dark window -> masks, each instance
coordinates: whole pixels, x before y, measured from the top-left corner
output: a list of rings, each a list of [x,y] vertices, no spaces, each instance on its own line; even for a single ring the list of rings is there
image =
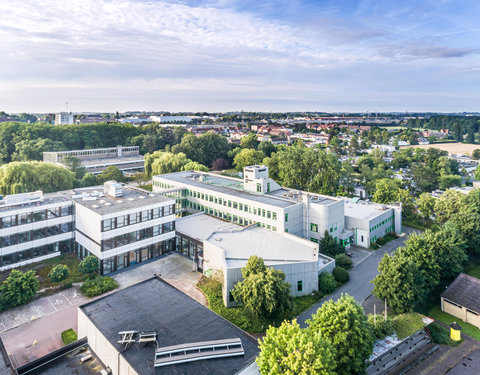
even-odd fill
[[[297,284],[297,290],[298,292],[302,292],[303,288],[303,281],[298,281]]]

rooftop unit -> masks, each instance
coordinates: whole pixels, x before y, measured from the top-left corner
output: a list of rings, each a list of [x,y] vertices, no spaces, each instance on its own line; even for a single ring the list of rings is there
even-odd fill
[[[104,185],[104,194],[115,198],[122,197],[123,194],[122,189],[122,185],[118,183],[115,181],[106,181]]]
[[[43,192],[39,190],[34,192],[24,193],[9,195],[6,196],[3,202],[2,207],[12,206],[19,205],[27,204],[35,202],[42,202],[44,198],[43,197]]]

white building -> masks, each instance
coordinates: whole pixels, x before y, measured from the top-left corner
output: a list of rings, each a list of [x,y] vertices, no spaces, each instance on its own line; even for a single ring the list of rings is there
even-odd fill
[[[189,171],[153,176],[153,191],[170,196],[177,195],[177,210],[178,214],[202,212],[241,225],[257,223],[262,227],[275,232],[287,232],[317,242],[323,237],[326,231],[345,247],[355,244],[368,247],[381,232],[384,236],[389,231],[401,232],[401,207],[396,205],[389,206],[373,204],[363,205],[365,214],[362,218],[354,208],[358,201],[352,200],[352,205],[347,205],[348,200],[284,188],[268,177],[268,166],[252,166],[244,168],[244,180],[210,173]],[[375,235],[364,236],[364,241],[359,241],[355,231],[364,227],[375,228]],[[358,220],[364,220],[361,226],[352,226],[358,225]],[[385,221],[384,216],[393,217]],[[350,217],[355,220],[346,220]]]
[[[30,193],[7,195],[0,203],[0,267],[1,271],[57,256],[64,252],[70,252],[72,248],[73,234],[72,230],[74,221],[72,200],[63,192],[48,194],[44,194],[40,191]]]
[[[55,125],[60,125],[73,124],[73,114],[68,112],[63,112],[55,114]]]
[[[230,292],[238,281],[242,280],[241,270],[251,256],[257,256],[263,258],[265,265],[283,271],[291,287],[290,291],[293,296],[310,295],[314,290],[318,290],[318,275],[322,272],[331,272],[335,266],[335,260],[319,253],[318,244],[288,233],[274,233],[256,225],[243,227],[200,213],[177,219],[176,227],[177,251],[181,252],[197,261],[203,271],[221,271],[223,278],[223,297],[225,305],[230,307],[235,303]]]
[[[121,185],[112,181],[106,183],[104,191],[93,190],[73,196],[75,204],[75,253],[81,259],[88,255],[95,255],[100,261],[102,275],[114,272],[159,256],[174,249],[175,227],[175,200],[150,193],[145,190]]]

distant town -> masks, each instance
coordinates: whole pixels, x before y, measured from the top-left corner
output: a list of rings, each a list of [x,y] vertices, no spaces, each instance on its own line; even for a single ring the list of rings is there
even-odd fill
[[[480,115],[476,113],[437,114],[433,113],[172,113],[166,112],[15,114],[0,113],[0,328],[1,374],[264,374],[303,373],[289,367],[304,368],[308,374],[474,374],[480,361],[480,261],[477,250],[480,246]],[[302,355],[291,358],[293,347]]]

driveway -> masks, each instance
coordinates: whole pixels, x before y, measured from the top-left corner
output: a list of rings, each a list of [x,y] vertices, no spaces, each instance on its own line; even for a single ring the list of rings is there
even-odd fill
[[[362,256],[363,259],[354,266],[349,272],[350,278],[348,282],[336,290],[331,294],[325,297],[311,308],[297,317],[297,321],[302,327],[306,327],[305,323],[322,305],[325,301],[333,299],[334,300],[338,299],[342,293],[346,293],[355,298],[356,301],[361,302],[369,296],[373,290],[373,284],[369,281],[373,280],[378,273],[378,265],[385,253],[391,254],[399,247],[403,245],[405,241],[411,233],[420,231],[404,227],[405,231],[402,236],[388,243],[376,251],[371,251],[367,257]],[[355,259],[355,249],[353,249],[354,257]],[[361,251],[367,251],[363,249]]]

